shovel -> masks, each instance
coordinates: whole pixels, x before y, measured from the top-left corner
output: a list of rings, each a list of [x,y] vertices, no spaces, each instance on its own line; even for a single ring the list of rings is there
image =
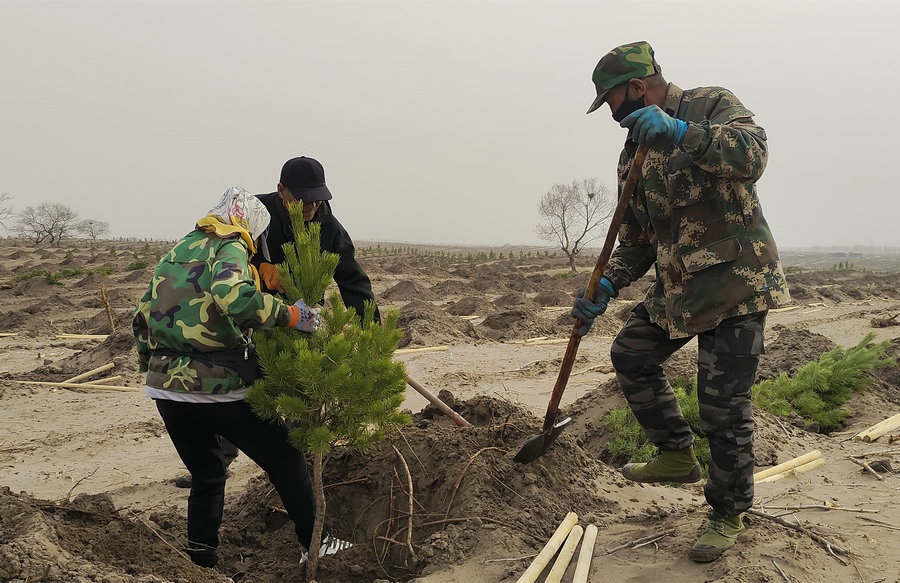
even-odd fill
[[[560,402],[573,366],[581,338],[577,333],[583,322],[576,320],[573,327],[567,347],[545,416],[542,433],[528,439],[518,453],[514,456],[514,461],[521,463],[530,463],[542,455],[553,443],[566,425],[572,421],[571,417],[567,417],[561,421],[556,422]],[[648,146],[641,146],[636,152],[610,223],[604,246],[591,275],[584,297],[593,299],[598,284],[610,258],[617,234],[634,191],[648,150]]]

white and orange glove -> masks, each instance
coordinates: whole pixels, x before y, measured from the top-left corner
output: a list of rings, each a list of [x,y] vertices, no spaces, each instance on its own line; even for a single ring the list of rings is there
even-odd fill
[[[268,290],[278,292],[284,295],[285,291],[281,284],[280,279],[276,265],[264,262],[259,265],[258,271],[263,282]]]
[[[321,317],[319,308],[309,308],[302,299],[287,308],[290,315],[288,326],[293,328],[302,332],[311,333],[318,329],[321,323]]]

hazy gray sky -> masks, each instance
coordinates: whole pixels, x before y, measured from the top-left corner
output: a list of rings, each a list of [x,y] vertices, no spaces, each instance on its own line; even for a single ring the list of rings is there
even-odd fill
[[[241,185],[253,192],[272,192],[284,160],[301,154],[318,158],[325,166],[335,213],[355,239],[425,243],[536,244],[537,202],[552,184],[595,176],[614,189],[615,165],[625,134],[611,119],[608,108],[584,115],[595,94],[589,77],[598,59],[613,46],[637,40],[650,41],[666,78],[684,88],[717,84],[731,89],[754,114],[769,136],[770,162],[758,188],[764,211],[781,246],[874,244],[900,246],[900,195],[894,175],[900,162],[899,3],[870,1],[716,2],[499,2],[214,2],[0,1],[0,192],[11,193],[16,209],[45,202],[65,202],[83,217],[109,221],[114,235],[171,238],[182,236],[230,185]]]

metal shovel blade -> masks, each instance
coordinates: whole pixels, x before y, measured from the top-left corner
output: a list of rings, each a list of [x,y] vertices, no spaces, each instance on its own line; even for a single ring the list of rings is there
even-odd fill
[[[530,463],[542,455],[551,446],[562,431],[564,427],[572,421],[571,416],[564,419],[554,424],[549,431],[537,435],[531,438],[529,438],[514,458],[514,461],[521,463]]]

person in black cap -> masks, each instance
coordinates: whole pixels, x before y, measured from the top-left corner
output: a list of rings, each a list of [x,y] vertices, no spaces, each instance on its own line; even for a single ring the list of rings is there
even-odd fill
[[[325,173],[322,164],[313,158],[302,156],[287,161],[283,166],[276,192],[256,195],[269,211],[271,218],[265,240],[265,249],[255,255],[250,262],[257,267],[264,292],[284,294],[275,265],[285,260],[282,244],[293,241],[293,230],[287,210],[288,202],[302,201],[304,206],[303,218],[307,222],[314,221],[321,224],[320,249],[338,254],[340,259],[334,277],[345,306],[354,308],[361,319],[366,299],[375,301],[370,279],[355,258],[355,247],[348,233],[331,211],[330,201],[333,197],[325,182]],[[227,469],[238,455],[238,449],[226,439],[219,437]],[[182,488],[190,488],[192,484],[191,475],[182,475],[175,478],[175,486]],[[375,320],[380,322],[380,314],[376,306]]]
[[[340,258],[334,277],[345,306],[355,309],[358,315],[362,317],[365,300],[375,301],[370,279],[355,258],[355,248],[349,234],[333,214],[330,203],[332,195],[326,184],[324,168],[320,162],[310,157],[302,156],[287,161],[283,166],[276,192],[257,195],[269,211],[272,217],[266,239],[268,259],[259,254],[253,261],[258,268],[265,291],[283,293],[275,265],[285,260],[282,244],[293,241],[293,230],[287,210],[288,202],[303,201],[303,221],[321,223],[321,250],[338,254]],[[375,319],[380,322],[380,315],[376,307]]]

